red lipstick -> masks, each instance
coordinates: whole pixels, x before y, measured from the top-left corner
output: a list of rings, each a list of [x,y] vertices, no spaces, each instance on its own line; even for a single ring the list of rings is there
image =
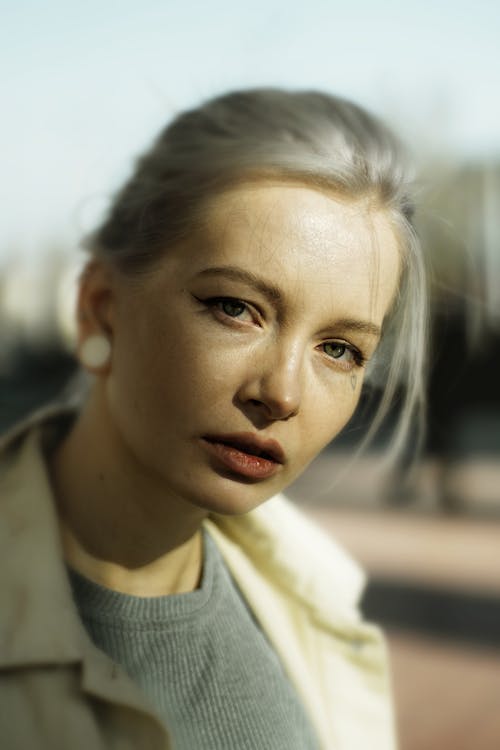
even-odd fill
[[[203,438],[203,443],[212,456],[227,469],[235,473],[250,479],[261,480],[269,478],[274,475],[285,462],[285,454],[280,444],[276,440],[262,438],[252,433],[233,433],[221,435],[208,435]]]

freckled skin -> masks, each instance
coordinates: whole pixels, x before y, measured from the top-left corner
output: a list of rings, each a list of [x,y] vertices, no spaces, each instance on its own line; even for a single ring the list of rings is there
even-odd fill
[[[334,322],[351,317],[381,325],[393,299],[399,274],[399,249],[387,215],[365,203],[340,199],[306,187],[289,184],[255,183],[241,186],[211,200],[203,227],[181,246],[170,249],[159,267],[138,280],[115,275],[104,322],[112,344],[111,367],[96,383],[97,397],[103,405],[102,418],[110,422],[102,433],[113,436],[143,473],[163,483],[166,501],[175,497],[203,509],[232,514],[248,511],[291,483],[346,424],[358,402],[364,371],[355,364],[350,369],[325,354],[324,341],[341,340],[362,350],[366,356],[372,355],[378,341],[362,332],[343,334]],[[287,461],[275,476],[260,482],[245,482],[215,470],[200,440],[204,434],[255,432],[281,442]],[[253,272],[280,289],[284,301],[279,311],[257,291],[233,280],[197,277],[204,268],[229,265]],[[199,300],[230,296],[250,304],[250,312],[234,317]]]

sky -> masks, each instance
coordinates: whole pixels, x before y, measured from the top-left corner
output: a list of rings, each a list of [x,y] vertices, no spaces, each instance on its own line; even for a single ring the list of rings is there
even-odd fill
[[[55,244],[72,254],[81,236],[94,227],[114,191],[130,171],[134,159],[177,111],[230,88],[264,85],[317,88],[350,97],[386,118],[403,136],[416,153],[430,158],[463,160],[500,158],[500,3],[496,0],[478,2],[423,0],[413,4],[388,0],[310,0],[306,3],[281,0],[254,0],[250,4],[226,0],[85,0],[0,0],[0,70],[3,110],[0,124],[2,161],[0,236],[0,263],[14,256],[35,264]]]

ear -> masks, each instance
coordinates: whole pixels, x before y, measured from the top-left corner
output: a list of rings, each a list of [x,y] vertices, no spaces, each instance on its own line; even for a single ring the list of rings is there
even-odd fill
[[[90,366],[81,355],[83,346],[93,337],[101,337],[107,341],[112,349],[113,342],[115,295],[113,280],[114,276],[111,266],[100,260],[93,260],[86,265],[81,275],[77,300],[77,349],[80,361],[85,368],[95,374],[104,374],[110,370],[110,357],[100,366]]]

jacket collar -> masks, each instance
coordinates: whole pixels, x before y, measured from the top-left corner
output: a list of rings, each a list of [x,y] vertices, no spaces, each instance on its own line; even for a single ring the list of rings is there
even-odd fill
[[[62,560],[62,549],[51,489],[41,451],[40,429],[35,429],[18,445],[19,432],[12,436],[12,454],[3,455],[0,467],[0,497],[2,520],[0,535],[0,588],[4,605],[0,607],[0,665],[9,666],[46,662],[62,663],[80,660],[87,644],[86,634],[80,622],[72,597],[69,581]]]
[[[357,609],[365,584],[365,574],[356,562],[332,539],[302,513],[283,495],[277,495],[246,515],[237,517],[212,516],[212,520],[223,536],[238,545],[257,568],[273,580],[291,597],[298,600],[324,622],[351,623],[359,617]]]
[[[44,432],[42,425],[33,427],[40,419],[61,421],[62,410],[49,408],[29,419],[22,427],[16,428],[0,442],[0,501],[2,520],[0,530],[0,669],[44,665],[74,665],[78,667],[83,691],[102,699],[139,711],[148,717],[149,746],[168,749],[170,745],[163,725],[151,708],[143,693],[124,671],[94,645],[80,620],[63,560],[63,553],[54,501],[43,454]]]

